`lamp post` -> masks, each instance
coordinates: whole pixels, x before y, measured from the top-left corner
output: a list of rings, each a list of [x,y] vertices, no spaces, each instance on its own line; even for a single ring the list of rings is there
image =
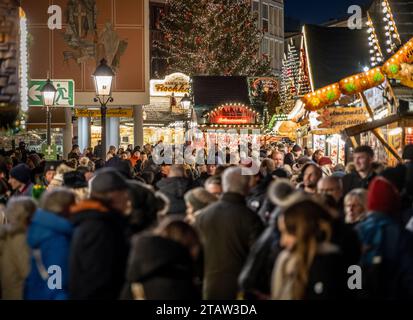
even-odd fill
[[[51,108],[52,108],[54,104],[57,91],[55,87],[53,85],[50,79],[48,79],[46,83],[41,90],[41,91],[43,98],[43,102],[46,107],[46,113],[47,117],[46,121],[47,125],[47,145],[50,146],[51,144]]]
[[[106,122],[107,102],[113,102],[114,100],[111,95],[112,93],[112,84],[115,74],[111,68],[107,65],[107,61],[103,58],[93,75],[95,83],[96,97],[94,100],[95,102],[99,102],[101,106],[100,108],[101,114],[101,131],[102,151],[103,157],[106,157]]]

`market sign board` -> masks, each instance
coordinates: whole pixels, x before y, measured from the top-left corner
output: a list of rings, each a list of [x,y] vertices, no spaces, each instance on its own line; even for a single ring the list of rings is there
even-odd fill
[[[114,108],[108,108],[107,111],[106,116],[109,117],[129,118],[133,118],[133,110],[129,108],[130,109],[122,108],[124,109]],[[101,114],[100,109],[76,109],[75,108],[74,113],[76,117],[86,117],[97,118],[101,117]]]
[[[280,91],[279,90],[279,83],[276,78],[268,77],[256,77],[252,78],[249,78],[249,83],[251,95],[256,96],[260,93],[256,91],[261,87],[264,93],[268,94],[276,92]]]
[[[239,125],[237,124],[255,124],[256,118],[257,113],[253,110],[247,106],[238,104],[237,105],[227,104],[215,109],[208,113],[209,121],[210,124]]]
[[[185,94],[189,95],[190,91],[190,77],[182,73],[174,73],[167,76],[162,80],[150,80],[150,95],[156,97],[156,96],[161,97],[171,96],[173,94],[177,97],[184,97]]]
[[[75,107],[75,84],[74,80],[52,80],[52,84],[53,84],[57,91],[54,106],[69,107]],[[43,87],[46,83],[48,79],[31,79],[29,82],[29,106],[35,107],[38,106],[44,106],[43,99],[41,91]]]
[[[323,109],[319,110],[314,114],[313,119],[310,119],[311,127],[311,133],[318,135],[335,134],[339,133],[345,129],[353,126],[361,124],[366,122],[368,118],[366,111],[364,107],[330,107]]]
[[[57,159],[57,146],[55,145],[51,145],[43,144],[41,150],[45,160],[48,161],[58,160]]]

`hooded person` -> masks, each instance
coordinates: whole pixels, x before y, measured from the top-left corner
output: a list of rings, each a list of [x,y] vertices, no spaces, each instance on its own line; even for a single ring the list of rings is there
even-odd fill
[[[169,214],[179,214],[184,215],[186,211],[184,196],[187,191],[191,189],[192,186],[190,180],[185,177],[185,171],[183,165],[172,165],[169,172],[167,177],[160,180],[156,185],[160,192],[164,193],[168,197],[170,201],[170,205]]]
[[[70,274],[69,281],[69,298],[79,300],[112,300],[118,298],[123,284],[128,250],[128,243],[126,235],[126,215],[130,213],[131,207],[129,192],[129,185],[123,176],[113,168],[104,168],[96,172],[96,176],[90,181],[90,198],[80,202],[71,208],[71,219],[75,227],[71,245],[69,265]]]
[[[19,164],[11,169],[10,174],[9,181],[8,181],[13,191],[12,197],[21,196],[32,196],[33,184],[31,180],[31,171],[29,167],[25,164]]]
[[[30,197],[23,197],[14,198],[9,201],[5,213],[9,224],[0,226],[0,274],[1,298],[9,300],[19,300],[23,299],[24,286],[24,282],[30,270],[30,249],[27,243],[27,229],[30,223],[32,216],[36,209],[36,204]]]
[[[368,189],[367,200],[367,207],[368,211],[367,218],[358,224],[357,229],[363,248],[361,260],[361,265],[363,272],[363,296],[372,299],[384,299],[388,298],[397,299],[409,299],[413,298],[413,260],[412,233],[403,228],[399,222],[400,214],[399,209],[400,199],[400,195],[396,187],[383,177],[376,177],[371,183]]]
[[[69,256],[70,243],[73,231],[73,227],[68,219],[70,208],[75,202],[75,196],[70,190],[63,188],[56,188],[54,190],[44,193],[40,201],[40,207],[35,213],[28,231],[28,243],[31,249],[31,269],[25,283],[25,300],[68,300]],[[56,288],[48,286],[53,274],[49,274],[49,270],[53,270],[61,277],[56,283]],[[52,269],[57,265],[60,269]]]

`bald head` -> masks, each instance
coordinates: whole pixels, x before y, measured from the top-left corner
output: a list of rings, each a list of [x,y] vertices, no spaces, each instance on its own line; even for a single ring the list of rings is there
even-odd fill
[[[342,183],[341,178],[333,176],[328,176],[330,177],[325,177],[319,180],[317,186],[317,193],[322,194],[327,194],[331,196],[338,202],[340,201],[343,195],[343,187]]]
[[[239,167],[230,167],[224,171],[222,178],[222,188],[224,193],[237,193],[243,195],[247,195],[250,178],[250,176],[246,175],[242,175],[242,169]]]

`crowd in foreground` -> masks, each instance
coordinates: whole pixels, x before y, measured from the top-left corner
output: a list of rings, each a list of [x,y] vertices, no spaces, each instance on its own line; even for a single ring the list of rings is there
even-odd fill
[[[157,165],[152,157],[153,146],[129,147],[125,150],[111,147],[107,155],[102,155],[101,145],[81,151],[75,144],[66,161],[45,161],[40,154],[27,150],[23,142],[13,151],[0,150],[0,299],[50,300],[79,299],[208,299],[291,300],[334,299],[413,299],[413,145],[406,146],[403,155],[404,162],[395,167],[388,167],[374,161],[374,151],[368,146],[360,146],[353,150],[353,162],[346,166],[336,165],[320,150],[312,151],[299,146],[279,143],[262,147],[259,173],[245,176],[242,169],[252,164],[245,161],[228,166],[230,155],[217,153],[217,164],[193,165]]]

